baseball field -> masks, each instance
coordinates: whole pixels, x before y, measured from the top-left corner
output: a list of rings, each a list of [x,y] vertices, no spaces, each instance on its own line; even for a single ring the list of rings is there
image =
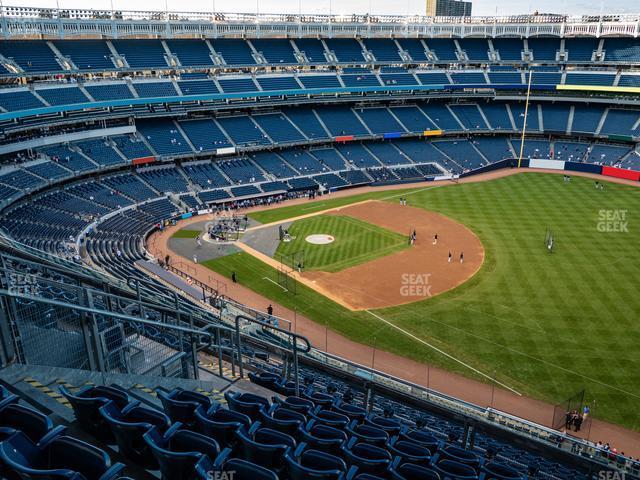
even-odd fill
[[[274,267],[243,251],[206,262],[206,266],[226,276],[235,271],[239,281],[255,291],[358,342],[444,368],[487,381],[465,365],[490,373],[501,383],[527,396],[557,403],[584,389],[596,417],[640,431],[640,418],[637,414],[640,397],[640,236],[640,188],[605,182],[605,189],[596,189],[592,179],[575,177],[566,183],[561,176],[530,172],[485,182],[422,188],[406,191],[379,191],[285,207],[253,213],[252,219],[264,225],[372,199],[397,205],[399,196],[407,197],[409,207],[440,214],[465,227],[480,240],[484,254],[480,265],[462,284],[422,300],[384,308],[355,310],[348,308],[301,282],[295,296],[267,278],[275,278]],[[313,233],[335,236],[333,244],[309,247],[305,268],[337,273],[407,253],[406,235],[360,219],[325,214],[293,221],[289,227],[296,240]],[[553,253],[548,252],[544,239],[549,231],[553,232]],[[279,245],[280,252],[300,248],[300,244]],[[445,356],[416,339],[421,339],[450,355]],[[381,278],[373,276],[365,280],[373,285]],[[410,336],[390,326],[398,326]]]

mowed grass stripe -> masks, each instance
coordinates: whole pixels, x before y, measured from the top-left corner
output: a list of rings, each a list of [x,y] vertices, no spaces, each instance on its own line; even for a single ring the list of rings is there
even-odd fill
[[[640,391],[640,294],[638,290],[640,265],[640,189],[606,182],[604,191],[595,190],[593,180],[576,177],[568,184],[559,176],[531,172],[483,183],[453,185],[410,193],[410,204],[441,213],[463,223],[478,235],[485,248],[485,262],[479,273],[458,288],[422,302],[375,311],[382,317],[484,372],[496,371],[501,381],[534,397],[557,403],[586,388],[588,402],[595,400],[594,416],[640,431],[640,418],[637,413]],[[318,295],[308,294],[301,303],[293,297],[285,297],[291,304],[307,311],[306,315],[357,341],[371,345],[371,331],[380,328],[375,318],[363,319],[359,313],[347,312]],[[378,347],[421,361],[425,361],[471,376],[469,372],[389,329],[384,338],[378,336]],[[599,210],[626,211],[629,233],[604,233],[597,230]],[[543,248],[546,228],[552,228],[556,239],[555,252],[549,255]],[[299,208],[269,211],[270,218],[301,215]],[[266,281],[253,282],[252,288],[264,292]],[[389,192],[380,192],[375,198],[389,197]],[[321,209],[334,207],[329,199]],[[318,308],[306,306],[317,302]]]
[[[175,232],[172,236],[172,238],[187,238],[185,239],[193,238],[193,239],[202,233],[200,230],[188,229],[182,229]]]
[[[408,247],[408,238],[402,235],[345,215],[321,215],[296,221],[287,229],[294,238],[291,242],[281,242],[276,251],[275,259],[279,259],[287,255],[291,255],[304,250],[304,266],[306,270],[319,270],[329,272],[335,272],[391,254]],[[306,237],[313,234],[326,234],[335,237],[334,242],[326,245],[314,245],[307,242]]]

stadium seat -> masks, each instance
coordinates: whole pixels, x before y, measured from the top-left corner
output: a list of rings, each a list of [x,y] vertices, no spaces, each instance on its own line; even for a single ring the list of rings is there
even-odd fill
[[[403,440],[396,436],[391,438],[387,444],[386,447],[395,458],[399,457],[404,462],[423,465],[428,465],[431,458],[431,453],[429,449],[419,444],[405,440]]]
[[[346,428],[349,423],[349,418],[345,415],[325,409],[319,406],[315,410],[309,413],[309,417],[316,420],[318,422],[330,426],[341,429]]]
[[[301,426],[305,424],[307,419],[304,415],[274,403],[268,410],[262,409],[260,412],[260,420],[262,424],[267,427],[289,435],[294,435]]]
[[[323,452],[311,449],[306,449],[306,445],[302,442],[292,454],[290,450],[285,456],[289,471],[289,478],[292,480],[342,480],[351,477],[357,470],[357,466],[349,471],[345,462],[339,457]]]
[[[283,456],[290,450],[296,448],[296,442],[294,438],[289,435],[283,433],[269,428],[264,428],[259,422],[255,422],[249,430],[245,431],[241,429],[236,432],[238,440],[238,445],[237,449],[241,458],[254,463],[279,472],[283,466],[281,461]]]
[[[213,464],[208,463],[206,458],[201,460],[196,468],[198,479],[207,480],[211,479],[211,473],[220,472],[220,479],[225,472],[228,476],[232,471],[234,480],[278,480],[279,477],[273,471],[245,460],[231,457],[232,449],[225,449],[216,459]]]
[[[459,480],[476,480],[478,477],[477,473],[471,466],[452,460],[443,460],[435,464],[434,468],[444,479]]]
[[[158,465],[144,438],[144,434],[151,428],[155,426],[162,435],[169,428],[170,422],[169,418],[161,412],[134,404],[130,404],[123,409],[118,408],[115,403],[110,402],[100,408],[100,412],[108,424],[114,436],[120,452],[126,457],[146,468],[157,469]]]
[[[187,426],[192,426],[195,421],[195,410],[200,406],[207,410],[213,405],[210,398],[200,393],[177,388],[170,392],[158,389],[157,394],[161,401],[166,414],[172,422],[180,422]]]
[[[42,413],[34,409],[16,402],[9,402],[13,399],[9,397],[0,403],[0,436],[5,439],[8,438],[17,432],[22,432],[33,444],[44,443],[51,439],[61,436],[65,433],[66,427],[61,425],[55,426],[50,418]]]
[[[385,445],[389,439],[389,434],[382,429],[365,424],[358,424],[355,419],[345,430],[349,435],[365,442],[375,445]]]
[[[486,473],[485,478],[488,480],[521,480],[525,478],[524,475],[515,469],[503,463],[494,461],[486,464],[482,467],[482,471]]]
[[[299,435],[302,441],[306,443],[312,449],[323,451],[329,453],[336,454],[340,452],[342,447],[348,439],[347,435],[343,430],[318,423],[314,420],[310,420],[305,426],[300,428]]]
[[[356,438],[351,438],[343,448],[343,452],[348,464],[358,466],[358,472],[365,472],[375,474],[383,474],[391,464],[392,458],[391,454],[384,448],[374,445]]]
[[[74,412],[76,420],[83,429],[97,438],[111,445],[115,440],[108,425],[100,412],[100,408],[110,401],[114,403],[118,408],[122,409],[126,407],[131,401],[130,397],[123,391],[115,387],[103,386],[87,386],[72,394],[68,389],[61,385],[59,388],[61,393],[69,402]]]
[[[53,438],[39,444],[35,444],[24,434],[18,432],[9,439],[0,443],[0,459],[7,469],[22,478],[31,479],[54,480],[58,479],[81,480],[111,480],[119,477],[125,466],[118,463],[113,465],[105,452],[89,444],[74,438],[66,436],[61,436]]]
[[[299,397],[294,396],[290,396],[283,399],[279,397],[273,397],[273,402],[283,406],[288,409],[307,415],[311,410],[315,408],[315,404],[309,400]]]
[[[220,449],[216,441],[202,434],[182,429],[180,422],[173,424],[163,435],[155,426],[142,436],[157,460],[163,480],[190,480],[195,476],[196,466],[203,456],[207,456],[212,460],[218,457]]]
[[[195,413],[195,426],[197,431],[213,438],[221,445],[225,446],[231,444],[235,441],[235,434],[240,429],[249,429],[252,423],[251,418],[242,413],[222,408],[217,405],[215,405],[207,411],[200,406]]]
[[[393,480],[441,480],[441,475],[430,467],[431,466],[420,465],[408,462],[403,462],[402,457],[396,457],[389,469],[390,477]]]
[[[266,408],[268,409],[270,405],[268,400],[265,398],[251,393],[229,392],[225,392],[225,399],[227,400],[228,406],[231,410],[244,414],[255,420],[259,419],[259,413],[261,409]]]

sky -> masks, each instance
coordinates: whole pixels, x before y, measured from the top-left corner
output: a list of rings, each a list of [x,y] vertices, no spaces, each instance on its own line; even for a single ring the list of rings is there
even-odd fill
[[[115,9],[126,10],[166,10],[179,11],[206,11],[233,12],[290,13],[310,13],[359,14],[369,13],[376,14],[424,14],[426,0],[61,0],[57,0],[62,8],[77,8],[110,9],[112,1]],[[634,0],[547,0],[473,0],[473,15],[513,15],[529,13],[536,11],[547,13],[568,13],[572,15],[591,14],[608,13],[640,13],[640,5]],[[5,5],[41,7],[56,7],[56,0],[0,0]]]

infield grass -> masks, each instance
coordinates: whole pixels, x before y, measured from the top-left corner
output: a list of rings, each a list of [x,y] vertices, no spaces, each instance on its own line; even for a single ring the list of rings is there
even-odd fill
[[[200,230],[186,229],[182,229],[175,232],[172,236],[172,238],[187,238],[185,239],[195,238],[202,233]]]
[[[352,217],[340,215],[319,215],[298,220],[291,225],[288,230],[294,239],[290,242],[281,242],[276,251],[275,259],[304,250],[304,270],[319,270],[329,272],[335,272],[397,252],[409,246],[407,237]],[[309,243],[305,240],[307,236],[314,234],[326,234],[334,237],[334,241],[328,244],[320,245]]]
[[[500,381],[531,397],[558,403],[585,388],[588,402],[596,401],[592,412],[596,417],[640,431],[640,347],[640,188],[605,182],[605,191],[595,190],[593,180],[577,177],[565,184],[561,176],[530,172],[487,182],[454,185],[405,193],[411,204],[441,213],[466,225],[480,237],[485,249],[485,262],[478,274],[460,287],[424,301],[375,311],[378,315],[482,371],[495,374]],[[433,364],[479,379],[474,373],[395,330],[365,312],[350,312],[301,284],[295,297],[262,277],[276,278],[272,268],[243,252],[209,262],[207,266],[228,276],[235,270],[239,281],[256,291],[359,342]],[[303,205],[254,214],[254,219],[273,221],[304,214]],[[624,220],[628,231],[598,231],[603,214]],[[554,231],[555,247],[551,254],[545,250],[544,240],[547,227]],[[403,194],[397,191],[357,195],[352,201]],[[319,210],[347,204],[347,198],[325,200]]]

